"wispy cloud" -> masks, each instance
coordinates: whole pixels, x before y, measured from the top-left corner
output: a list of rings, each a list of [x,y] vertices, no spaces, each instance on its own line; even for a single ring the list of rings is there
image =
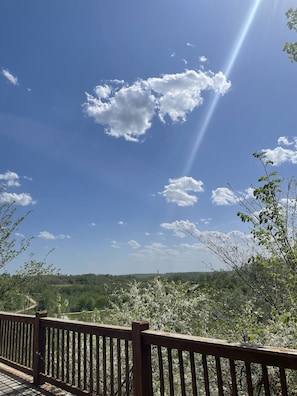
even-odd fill
[[[139,249],[141,246],[138,242],[134,240],[130,240],[128,243],[130,246],[131,247],[134,249]]]
[[[197,230],[196,225],[188,220],[182,220],[178,221],[175,221],[171,223],[164,223],[160,224],[161,227],[165,229],[173,231],[173,234],[177,237],[182,238],[186,237],[189,233],[192,235],[196,235],[198,232],[198,228]]]
[[[189,192],[199,192],[199,193],[204,191],[203,186],[203,182],[199,180],[195,180],[194,178],[185,176],[180,178],[174,179],[169,179],[169,184],[164,186],[164,190],[161,194],[165,197],[167,202],[171,203],[175,203],[179,206],[191,206],[198,201],[197,195],[189,194]]]
[[[207,62],[208,59],[203,55],[199,57],[199,61],[203,63]]]
[[[49,240],[66,239],[70,239],[71,237],[72,236],[62,234],[56,235],[53,234],[47,231],[43,231],[38,234],[38,236],[39,238]]]
[[[232,205],[236,204],[242,199],[247,199],[253,196],[253,192],[254,190],[252,187],[248,188],[243,192],[235,192],[229,188],[225,187],[220,187],[212,191],[211,199],[213,204],[220,206]]]
[[[10,73],[8,69],[2,69],[2,74],[10,83],[14,85],[18,85],[18,78],[11,73]]]
[[[184,73],[166,74],[160,77],[150,78],[146,80],[138,80],[130,86],[122,81],[114,80],[108,81],[94,88],[94,95],[86,94],[87,100],[83,105],[85,113],[90,117],[94,119],[96,123],[106,126],[105,133],[116,138],[122,137],[128,141],[132,141],[137,142],[151,127],[154,116],[158,116],[160,120],[164,123],[169,119],[173,123],[186,121],[187,114],[192,111],[203,103],[202,93],[208,89],[223,95],[228,92],[231,84],[222,72],[215,73],[192,70],[186,70]]]
[[[113,240],[111,242],[111,247],[117,249],[121,248],[120,247],[120,245],[117,241]]]

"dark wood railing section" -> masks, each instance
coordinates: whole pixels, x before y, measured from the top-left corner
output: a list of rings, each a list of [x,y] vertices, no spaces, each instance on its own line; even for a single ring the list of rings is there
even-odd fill
[[[293,350],[267,347],[253,347],[241,344],[229,343],[225,341],[149,330],[149,322],[134,322],[131,328],[127,327],[111,326],[48,318],[44,312],[37,312],[36,316],[13,314],[1,312],[0,317],[0,362],[32,376],[36,385],[47,382],[75,395],[164,396],[204,395],[208,396],[217,395],[266,395],[297,395],[297,350]]]

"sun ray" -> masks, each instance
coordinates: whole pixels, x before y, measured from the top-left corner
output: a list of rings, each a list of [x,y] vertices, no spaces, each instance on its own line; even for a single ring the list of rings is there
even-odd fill
[[[262,0],[255,0],[249,10],[246,18],[239,33],[226,64],[224,72],[228,79],[235,63],[249,31],[258,9]],[[197,134],[197,136],[190,153],[188,159],[184,168],[183,175],[188,175],[190,172],[200,147],[207,130],[220,99],[221,95],[217,92],[213,97],[210,103],[201,127]]]

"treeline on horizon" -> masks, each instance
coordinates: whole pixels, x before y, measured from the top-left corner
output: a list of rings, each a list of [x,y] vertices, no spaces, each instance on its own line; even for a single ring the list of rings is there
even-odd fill
[[[242,281],[241,282],[233,271],[225,271],[203,272],[168,273],[158,274],[160,273],[143,274],[118,275],[100,274],[93,274],[93,273],[77,275],[58,274],[54,275],[45,275],[36,279],[32,279],[31,286],[28,291],[28,295],[38,304],[31,313],[37,310],[46,310],[50,316],[55,315],[60,311],[67,313],[99,310],[103,310],[110,307],[110,295],[117,290],[125,290],[132,281],[138,281],[144,288],[148,282],[156,277],[164,278],[174,282],[185,283],[185,293],[190,292],[191,288],[198,288],[202,290],[219,289],[224,289],[235,296],[238,293],[247,293],[248,290]]]

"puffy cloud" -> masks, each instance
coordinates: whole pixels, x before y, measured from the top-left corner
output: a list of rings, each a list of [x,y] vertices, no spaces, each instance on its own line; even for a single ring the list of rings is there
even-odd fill
[[[72,238],[68,235],[61,234],[57,235],[55,235],[47,231],[43,231],[38,234],[38,236],[39,238],[48,240],[65,239],[69,239]]]
[[[83,106],[86,114],[94,119],[96,123],[106,125],[105,132],[109,135],[115,137],[123,137],[129,141],[138,141],[147,131],[151,127],[154,116],[157,115],[163,123],[167,117],[173,122],[185,122],[187,114],[203,103],[202,91],[211,90],[223,95],[229,90],[231,83],[221,71],[216,74],[210,71],[206,72],[191,70],[186,70],[184,73],[166,74],[160,77],[143,80],[139,80],[129,86],[122,81],[112,80],[94,88],[94,96],[86,93],[87,99]]]
[[[268,161],[272,161],[274,166],[276,166],[280,165],[285,162],[291,162],[292,164],[296,164],[297,162],[297,152],[296,150],[286,149],[281,147],[277,147],[273,149],[267,149],[263,150],[265,153],[265,157]]]
[[[278,146],[272,149],[263,149],[262,151],[263,153],[264,151],[266,160],[271,161],[272,161],[274,166],[277,166],[283,164],[281,163],[289,162],[293,164],[297,164],[297,138],[295,137],[291,140],[284,136],[282,136],[278,138]],[[291,149],[287,148],[287,146],[292,146],[292,148]],[[282,145],[286,148],[280,146]]]
[[[286,146],[288,145],[292,145],[295,143],[291,141],[291,143],[288,138],[284,136],[282,136],[278,138],[278,144],[280,145],[282,144]]]
[[[191,177],[184,176],[180,178],[174,179],[169,179],[169,184],[164,186],[164,190],[161,194],[165,197],[167,202],[175,203],[179,206],[191,206],[197,202],[197,196],[188,193],[189,191],[198,192],[204,192],[203,186],[203,182],[199,180],[199,181]]]
[[[2,74],[10,83],[14,85],[18,85],[18,78],[11,73],[10,73],[8,69],[2,69]]]
[[[131,240],[127,243],[134,249],[139,249],[141,246],[138,242],[134,240]]]
[[[8,171],[3,174],[0,174],[0,180],[2,180],[6,181],[6,185],[9,187],[19,187],[20,185],[19,181],[19,177],[16,173],[11,171]]]
[[[203,63],[207,62],[208,59],[204,56],[203,55],[199,57],[199,61]]]
[[[23,193],[12,193],[4,192],[0,194],[0,202],[5,203],[14,203],[17,205],[25,206],[29,205],[36,204],[36,200],[35,202],[30,195],[31,194]]]

